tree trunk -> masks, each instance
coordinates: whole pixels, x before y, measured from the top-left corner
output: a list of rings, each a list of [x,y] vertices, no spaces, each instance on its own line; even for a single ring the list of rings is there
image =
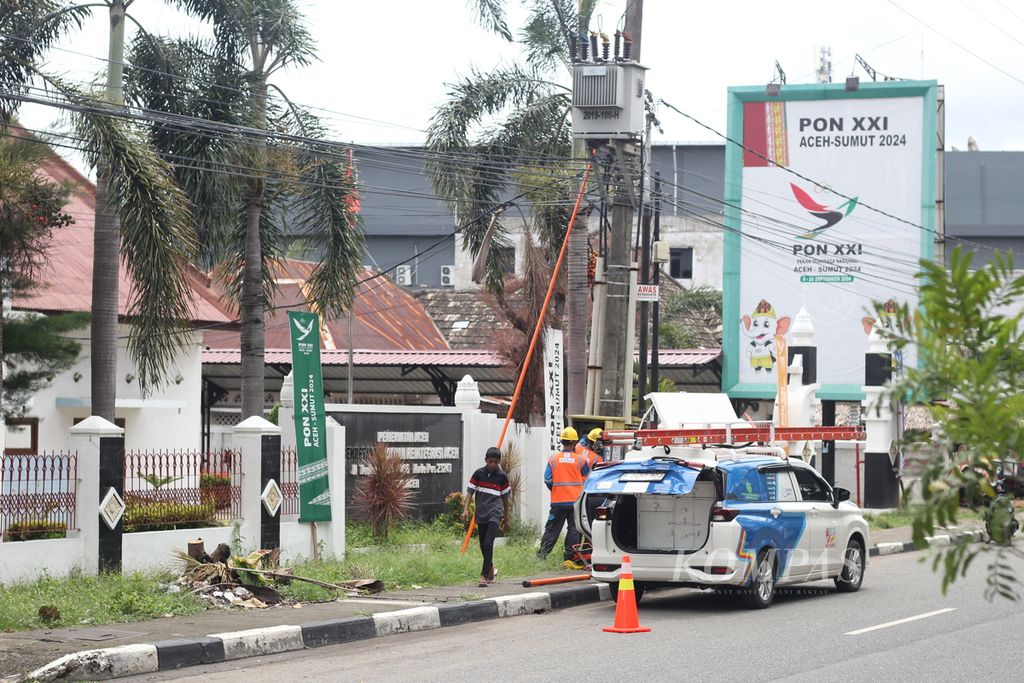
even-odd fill
[[[262,278],[262,253],[260,227],[266,182],[262,176],[249,180],[246,198],[246,229],[245,233],[243,279],[240,307],[241,317],[241,383],[242,420],[255,415],[262,417],[264,412],[264,371],[265,348],[264,309]],[[251,94],[254,117],[254,126],[262,130],[266,128],[266,108],[267,90],[266,77],[260,73],[255,80]],[[265,169],[265,144],[260,141],[254,144],[255,169]]]
[[[110,202],[110,182],[109,163],[102,156],[97,163],[96,208],[94,234],[94,252],[92,284],[91,363],[91,413],[114,422],[116,392],[119,282],[119,220]],[[117,105],[123,104],[123,76],[125,7],[123,0],[111,0],[109,13],[110,27],[105,100]]]

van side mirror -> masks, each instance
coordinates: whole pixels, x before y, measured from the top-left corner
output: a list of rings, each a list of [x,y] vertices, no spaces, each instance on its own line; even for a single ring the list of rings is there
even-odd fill
[[[834,499],[834,503],[837,507],[839,503],[849,500],[851,496],[851,492],[847,489],[842,487],[836,487],[833,489]]]

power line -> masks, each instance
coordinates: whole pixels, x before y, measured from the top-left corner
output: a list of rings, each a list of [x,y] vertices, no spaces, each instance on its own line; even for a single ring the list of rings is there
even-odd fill
[[[968,48],[958,42],[946,34],[940,31],[901,6],[893,0],[888,0],[889,3],[912,18],[916,21],[963,51],[969,54],[992,68],[1022,85],[1024,85],[1024,80],[1007,71]]]

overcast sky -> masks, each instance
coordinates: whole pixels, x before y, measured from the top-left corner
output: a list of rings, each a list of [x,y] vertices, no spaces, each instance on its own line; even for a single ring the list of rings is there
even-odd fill
[[[812,83],[820,46],[831,47],[834,80],[843,81],[853,68],[855,53],[859,53],[879,72],[897,77],[935,79],[946,86],[947,145],[965,149],[968,136],[974,136],[981,150],[1024,150],[1024,2],[1013,0],[867,0],[855,3],[815,0],[686,2],[679,0],[645,0],[642,62],[651,68],[647,85],[655,94],[724,132],[726,87],[768,83],[778,59],[791,83]],[[276,81],[294,101],[322,108],[338,139],[363,143],[421,143],[432,111],[445,97],[446,85],[474,67],[485,69],[516,58],[516,49],[474,24],[466,0],[396,0],[373,2],[349,0],[310,0],[303,3],[321,61],[307,68],[277,75]],[[91,79],[101,70],[106,53],[107,21],[101,9],[95,17],[50,55],[51,67],[81,81]],[[198,27],[160,0],[136,0],[130,12],[153,32],[179,35]],[[663,108],[664,141],[720,141],[717,137]],[[627,0],[602,0],[593,25],[612,33]],[[34,105],[23,110],[22,121],[29,127],[44,128],[55,123],[55,111]],[[524,15],[515,9],[513,23]]]

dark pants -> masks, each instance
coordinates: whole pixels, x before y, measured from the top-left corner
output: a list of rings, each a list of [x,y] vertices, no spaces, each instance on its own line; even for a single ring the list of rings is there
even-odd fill
[[[483,561],[481,576],[489,580],[493,577],[493,554],[494,542],[499,530],[499,522],[495,521],[487,521],[489,522],[477,523],[479,540]]]
[[[545,527],[538,555],[542,558],[546,557],[551,551],[556,543],[564,525],[568,525],[564,546],[563,559],[568,560],[573,558],[572,546],[580,543],[580,534],[575,524],[572,506],[559,507],[551,506]]]

